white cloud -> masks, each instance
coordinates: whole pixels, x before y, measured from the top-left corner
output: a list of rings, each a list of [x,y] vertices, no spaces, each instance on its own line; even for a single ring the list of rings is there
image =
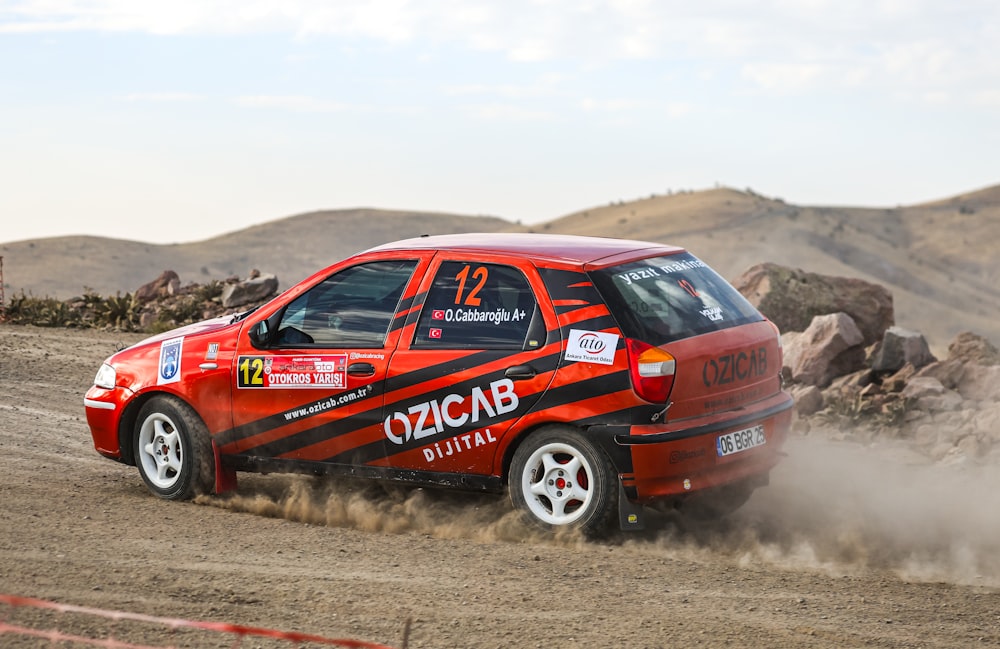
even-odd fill
[[[458,5],[448,0],[338,0],[334,3],[297,0],[15,0],[0,8],[0,32],[99,31],[177,34],[285,33],[290,37],[362,39],[392,46],[407,44],[426,49],[440,45],[496,53],[515,63],[568,62],[574,65],[610,65],[617,61],[647,60],[669,65],[692,63],[729,70],[763,92],[784,94],[808,91],[822,85],[888,90],[914,97],[943,92],[972,95],[972,89],[1000,86],[1000,4],[992,0],[956,0],[946,3],[927,0],[764,0],[749,5],[741,0],[707,0],[697,3],[672,0],[469,0]]]
[[[237,97],[235,101],[238,105],[246,107],[271,108],[301,112],[341,112],[355,108],[348,104],[302,95],[254,95]]]
[[[810,63],[799,64],[791,63],[752,63],[744,66],[742,72],[743,76],[758,86],[770,90],[785,92],[794,92],[817,86],[823,76],[829,76],[829,68],[818,64]]]
[[[542,122],[554,119],[554,115],[548,110],[527,108],[511,104],[495,103],[484,103],[482,104],[471,104],[460,107],[462,111],[478,119],[489,121]]]
[[[553,89],[543,84],[526,85],[508,84],[492,84],[479,83],[475,84],[454,85],[445,87],[444,91],[447,95],[456,96],[491,95],[508,98],[519,98],[544,96],[553,94]]]
[[[122,97],[123,101],[134,102],[167,103],[199,101],[202,97],[200,95],[182,92],[150,92],[146,93],[131,93]]]
[[[585,98],[580,102],[580,106],[584,111],[591,112],[625,112],[634,110],[643,107],[645,103],[635,100],[621,98],[611,99],[601,99]]]

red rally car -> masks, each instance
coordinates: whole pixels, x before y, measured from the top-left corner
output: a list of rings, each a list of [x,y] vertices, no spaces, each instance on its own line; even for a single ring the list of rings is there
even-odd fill
[[[702,261],[681,248],[641,241],[531,234],[465,234],[416,238],[373,248],[318,272],[256,310],[198,323],[147,339],[106,359],[83,400],[97,452],[135,466],[152,493],[170,500],[235,489],[237,471],[298,472],[341,475],[496,492],[506,489],[513,504],[528,520],[547,528],[574,527],[593,532],[610,526],[617,515],[621,529],[642,528],[644,504],[722,514],[742,504],[776,464],[790,424],[792,400],[780,387],[781,351],[778,329]]]

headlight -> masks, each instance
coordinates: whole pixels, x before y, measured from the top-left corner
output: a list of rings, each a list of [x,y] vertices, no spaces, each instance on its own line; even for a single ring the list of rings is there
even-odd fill
[[[98,387],[106,389],[114,389],[116,382],[116,371],[113,367],[106,363],[102,364],[95,377],[94,384]]]

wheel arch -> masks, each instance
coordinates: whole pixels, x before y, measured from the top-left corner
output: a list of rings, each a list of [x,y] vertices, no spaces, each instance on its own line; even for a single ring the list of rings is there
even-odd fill
[[[177,394],[162,390],[151,390],[139,394],[126,405],[119,421],[118,432],[119,447],[122,459],[128,465],[135,466],[135,451],[134,447],[135,429],[139,414],[145,404],[155,397],[171,397],[183,403],[191,409],[204,425],[204,420],[194,407],[186,400]]]
[[[566,426],[579,432],[593,442],[606,455],[612,466],[619,476],[633,473],[631,450],[618,444],[614,440],[614,435],[622,433],[622,427],[599,425],[593,424],[589,425],[571,421],[547,420],[538,422],[519,432],[509,443],[504,450],[501,462],[501,470],[500,474],[503,484],[507,484],[513,457],[518,448],[535,432],[542,429],[555,426]]]

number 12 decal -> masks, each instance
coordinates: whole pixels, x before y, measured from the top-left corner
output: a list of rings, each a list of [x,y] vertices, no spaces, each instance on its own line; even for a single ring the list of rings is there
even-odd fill
[[[264,385],[262,373],[264,366],[264,360],[260,357],[243,357],[238,367],[239,371],[238,378],[238,387],[259,387]]]
[[[488,271],[486,267],[480,265],[471,271],[472,279],[478,281],[465,297],[463,302],[463,294],[470,272],[470,265],[465,265],[461,271],[455,276],[459,283],[454,302],[457,306],[463,304],[467,306],[476,307],[481,305],[481,299],[477,296],[487,281],[488,275]]]

